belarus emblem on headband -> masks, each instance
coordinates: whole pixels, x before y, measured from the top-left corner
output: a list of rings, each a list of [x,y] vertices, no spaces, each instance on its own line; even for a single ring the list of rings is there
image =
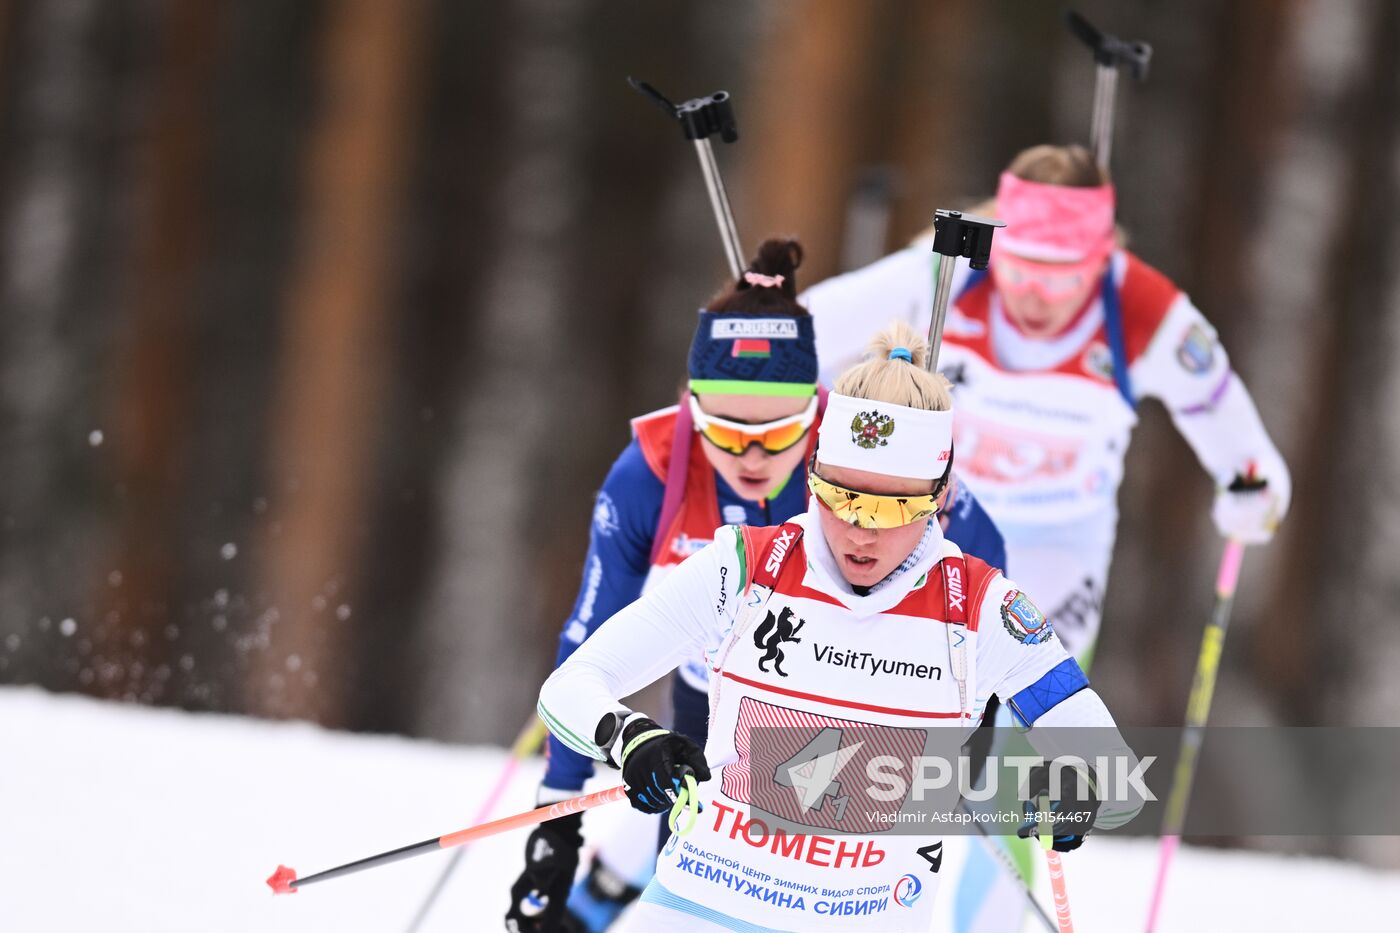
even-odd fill
[[[852,440],[856,445],[864,449],[873,449],[879,446],[888,446],[888,438],[894,433],[895,425],[892,417],[876,412],[861,412],[856,415],[851,424]]]

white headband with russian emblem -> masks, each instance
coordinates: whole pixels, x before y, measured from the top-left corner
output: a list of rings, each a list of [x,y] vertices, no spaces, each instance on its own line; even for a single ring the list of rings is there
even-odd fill
[[[826,409],[819,428],[817,458],[822,464],[867,471],[898,477],[933,480],[944,476],[952,456],[953,411],[932,411],[847,396],[832,392],[828,397]]]

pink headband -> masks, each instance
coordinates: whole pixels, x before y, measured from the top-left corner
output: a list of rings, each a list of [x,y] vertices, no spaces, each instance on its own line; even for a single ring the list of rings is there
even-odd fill
[[[1111,183],[1093,187],[1077,187],[1031,182],[1005,172],[1000,175],[996,204],[996,215],[1008,225],[994,237],[993,249],[1028,259],[1052,262],[1075,262],[1106,255],[1113,248],[1115,197]]]

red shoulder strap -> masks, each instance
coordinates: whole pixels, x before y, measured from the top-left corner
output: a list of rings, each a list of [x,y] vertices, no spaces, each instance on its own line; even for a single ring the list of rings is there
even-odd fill
[[[680,400],[674,424],[670,458],[666,472],[664,496],[651,551],[650,562],[654,565],[660,562],[661,556],[667,544],[666,533],[674,521],[681,508],[686,488],[693,420],[687,398],[683,396]]]
[[[966,560],[961,555],[954,557],[945,557],[941,562],[944,586],[945,604],[945,621],[954,624],[966,625],[968,620],[967,603],[968,574]]]
[[[1119,289],[1126,355],[1125,363],[1131,365],[1144,353],[1181,291],[1168,277],[1133,254],[1127,252],[1127,265],[1123,281]]]
[[[970,719],[969,693],[968,688],[967,633],[968,629],[967,592],[969,583],[967,563],[962,555],[944,557],[941,562],[945,598],[946,630],[949,646],[951,672],[958,686],[960,715],[964,719]]]
[[[755,555],[751,555],[752,565],[749,575],[750,582],[764,585],[771,590],[776,589],[778,580],[788,562],[787,558],[795,551],[803,533],[801,526],[791,522],[787,522],[775,529],[765,544],[761,541],[755,542],[754,537],[748,534],[744,534],[744,542],[746,546],[751,543],[759,543]]]

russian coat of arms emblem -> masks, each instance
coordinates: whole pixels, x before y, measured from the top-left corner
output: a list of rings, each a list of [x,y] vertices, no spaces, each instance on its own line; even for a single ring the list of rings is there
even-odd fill
[[[887,446],[889,437],[894,433],[895,423],[892,417],[876,412],[860,412],[854,418],[851,425],[852,439],[855,444],[864,449],[873,449],[879,446]]]

